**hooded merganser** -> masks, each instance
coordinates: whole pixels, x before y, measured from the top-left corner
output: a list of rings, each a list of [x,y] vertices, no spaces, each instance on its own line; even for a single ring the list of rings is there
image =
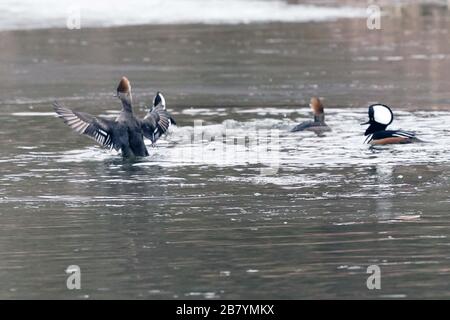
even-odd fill
[[[162,134],[166,133],[171,124],[176,125],[174,118],[166,111],[166,106],[164,97],[161,92],[158,91],[155,96],[153,100],[153,106],[149,110],[147,114],[142,121],[142,128],[144,136],[150,140],[151,140],[152,144],[156,142],[160,138]]]
[[[55,111],[58,115],[68,125],[79,134],[84,134],[93,139],[102,146],[110,149],[121,150],[123,157],[127,157],[136,156],[141,157],[149,155],[143,140],[143,131],[141,121],[133,115],[132,104],[131,86],[128,79],[124,77],[121,80],[117,89],[117,97],[122,101],[122,110],[118,117],[114,120],[100,117],[95,117],[86,113],[74,111],[61,106],[56,102],[53,104]]]
[[[313,131],[317,133],[328,131],[331,131],[330,127],[325,123],[325,119],[324,108],[319,98],[313,96],[310,101],[310,107],[314,115],[314,121],[306,121],[295,126],[290,132],[305,131],[303,130]]]
[[[415,133],[399,130],[385,130],[393,121],[394,119],[393,111],[387,106],[382,104],[374,104],[369,107],[368,115],[370,120],[360,125],[370,125],[365,132],[366,139],[365,140],[365,144],[378,145],[393,144],[418,142],[422,141],[415,137]]]

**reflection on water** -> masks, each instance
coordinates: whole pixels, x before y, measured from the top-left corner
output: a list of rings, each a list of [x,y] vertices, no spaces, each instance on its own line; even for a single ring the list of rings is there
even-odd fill
[[[426,15],[414,5],[383,20],[381,32],[368,32],[360,19],[310,24],[268,24],[241,26],[155,26],[109,29],[8,32],[0,33],[0,130],[3,142],[0,154],[0,298],[323,298],[449,298],[449,158],[450,88],[448,34],[449,26],[448,11],[439,6],[429,6]],[[122,74],[132,79],[137,111],[141,116],[156,90],[162,90],[179,125],[149,150],[151,157],[131,162],[93,146],[90,140],[75,135],[51,113],[51,102],[56,98],[71,108],[96,114],[114,115],[119,107],[111,92]],[[393,106],[396,118],[391,128],[416,131],[428,143],[372,148],[363,145],[363,128],[358,124],[367,118],[367,104],[380,100]],[[312,95],[324,96],[328,124],[334,130],[321,138],[309,132],[293,134],[287,132],[297,123],[311,118],[306,103]],[[277,136],[277,148],[249,148],[245,143],[226,150],[221,139],[189,140],[196,135],[193,123],[202,120],[200,132],[210,137],[244,137],[252,132],[271,132]],[[382,291],[370,291],[366,289],[367,265],[378,264],[382,272]],[[82,291],[66,290],[66,267],[79,264],[82,275]],[[275,171],[260,171],[277,165]]]

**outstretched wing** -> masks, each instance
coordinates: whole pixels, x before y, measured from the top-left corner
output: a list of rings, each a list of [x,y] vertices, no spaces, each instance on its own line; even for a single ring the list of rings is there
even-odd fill
[[[173,124],[176,124],[174,120],[168,112],[161,106],[157,106],[150,110],[143,120],[141,120],[141,126],[144,136],[152,141],[152,143],[156,142],[163,134],[167,132],[168,128]]]
[[[79,134],[83,134],[94,140],[102,146],[106,148],[113,148],[117,150],[121,148],[115,141],[113,133],[115,122],[111,120],[95,117],[89,114],[81,112],[77,112],[61,106],[56,102],[52,103],[55,111],[59,117],[63,119],[66,124]]]

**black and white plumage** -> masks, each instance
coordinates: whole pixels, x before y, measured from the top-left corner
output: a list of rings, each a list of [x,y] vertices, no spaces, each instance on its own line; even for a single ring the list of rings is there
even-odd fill
[[[365,133],[366,138],[365,141],[366,144],[376,145],[397,144],[403,144],[417,142],[422,142],[416,136],[414,132],[399,130],[386,130],[387,127],[393,122],[394,118],[393,112],[388,106],[381,104],[370,105],[368,110],[369,120],[361,125],[365,125],[370,124]]]
[[[118,145],[114,143],[113,133],[115,124],[113,120],[96,117],[86,113],[74,111],[64,107],[55,102],[53,104],[55,111],[62,120],[77,133],[86,135],[98,143],[103,147],[111,149],[113,148],[117,150],[121,148]]]
[[[172,116],[168,113],[166,109],[164,96],[158,91],[153,101],[153,105],[152,107],[142,121],[141,120],[142,125],[141,125],[144,136],[154,143],[165,133],[166,133],[171,125],[176,125],[176,123]]]
[[[143,132],[140,120],[134,116],[132,108],[131,86],[127,78],[123,77],[121,80],[117,89],[117,97],[122,101],[122,111],[115,120],[95,117],[87,113],[74,111],[64,107],[55,102],[53,105],[55,111],[60,118],[77,133],[85,135],[96,141],[103,147],[121,151],[123,157],[143,157],[149,155],[143,140]]]
[[[365,142],[367,144],[386,144],[399,143],[401,144],[414,142],[418,140],[415,133],[399,130],[384,130],[382,131],[378,131],[371,134],[367,135]]]
[[[153,107],[161,106],[164,109],[166,109],[166,102],[164,97],[161,92],[158,91],[155,96],[153,100]]]

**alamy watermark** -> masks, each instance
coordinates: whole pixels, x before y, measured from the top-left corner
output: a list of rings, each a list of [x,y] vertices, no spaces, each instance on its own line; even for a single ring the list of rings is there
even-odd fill
[[[374,5],[369,5],[366,10],[367,16],[366,25],[369,30],[380,30],[381,28],[381,14],[382,12],[380,6],[373,4]]]
[[[77,30],[81,29],[81,9],[78,5],[74,5],[69,7],[68,6],[67,12],[66,27],[70,30]]]
[[[373,290],[375,289],[380,290],[381,288],[381,270],[379,266],[377,265],[369,265],[367,269],[366,273],[371,275],[367,278],[366,285],[369,290]]]
[[[175,142],[180,146],[177,150],[177,155],[181,161],[188,163],[214,163],[225,166],[230,165],[260,165],[260,174],[265,175],[272,175],[278,173],[280,165],[280,141],[279,130],[252,127],[238,128],[228,128],[226,124],[223,130],[213,132],[210,130],[205,130],[201,120],[194,121],[193,132],[182,136],[180,141]]]
[[[72,290],[77,289],[77,290],[81,289],[81,270],[79,266],[77,265],[70,265],[70,267],[69,265],[65,271],[67,275],[68,273],[69,275],[67,279],[66,282],[67,289]]]

